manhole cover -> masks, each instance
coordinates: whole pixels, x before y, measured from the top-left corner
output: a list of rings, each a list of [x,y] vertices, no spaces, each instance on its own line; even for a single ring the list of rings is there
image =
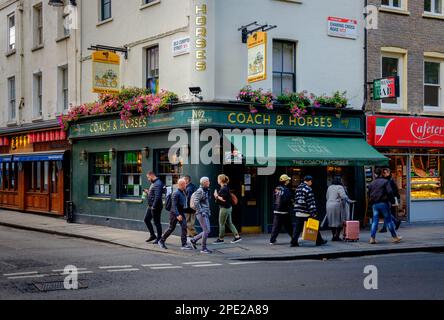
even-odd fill
[[[58,281],[56,282],[34,283],[34,285],[38,290],[42,292],[57,291],[62,291],[66,290],[63,281]],[[80,282],[78,284],[78,289],[86,289],[89,287],[85,284]]]

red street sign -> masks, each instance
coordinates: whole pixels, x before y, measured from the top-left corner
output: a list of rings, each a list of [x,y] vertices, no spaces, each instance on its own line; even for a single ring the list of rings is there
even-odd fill
[[[379,147],[431,147],[444,148],[444,119],[440,119],[420,117],[401,117],[379,116],[367,116],[368,141],[371,145]]]

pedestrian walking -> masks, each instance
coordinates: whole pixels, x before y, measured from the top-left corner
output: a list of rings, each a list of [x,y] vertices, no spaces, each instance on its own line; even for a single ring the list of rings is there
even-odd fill
[[[331,186],[329,186],[326,196],[327,200],[326,207],[326,220],[323,221],[328,221],[329,228],[331,228],[333,237],[332,236],[332,241],[341,241],[340,236],[344,223],[348,218],[348,213],[350,209],[349,204],[352,203],[348,196],[345,188],[343,184],[340,176],[336,176],[333,181]]]
[[[242,241],[242,239],[238,231],[232,221],[232,211],[233,207],[231,191],[228,185],[229,179],[226,175],[222,174],[218,176],[218,183],[220,187],[219,193],[216,189],[214,195],[216,202],[219,206],[219,238],[213,244],[220,244],[224,243],[225,231],[225,226],[227,225],[233,234],[235,238],[230,242],[233,244]]]
[[[148,179],[151,183],[149,190],[144,190],[147,194],[148,202],[148,206],[146,211],[146,215],[144,221],[149,231],[150,235],[149,239],[145,242],[150,242],[155,240],[154,244],[158,244],[158,242],[162,236],[161,215],[163,207],[162,196],[164,192],[165,188],[163,182],[158,178],[154,172],[150,172],[146,175]],[[153,227],[151,222],[153,219],[157,232],[157,236]]]
[[[207,248],[207,240],[210,233],[210,223],[209,219],[211,212],[209,202],[210,194],[209,189],[210,185],[210,181],[208,177],[203,177],[200,181],[200,187],[193,194],[190,200],[193,206],[196,211],[196,216],[202,229],[201,233],[191,239],[190,241],[194,249],[197,249],[197,242],[202,238],[202,248],[201,253],[206,254],[210,254],[213,252]]]
[[[167,250],[165,243],[168,238],[174,231],[179,222],[181,229],[181,236],[182,250],[192,250],[191,246],[187,245],[187,221],[185,215],[185,211],[188,206],[186,192],[186,180],[181,178],[178,182],[178,189],[172,194],[171,199],[172,203],[170,213],[170,222],[168,230],[164,233],[158,243],[161,248]]]
[[[376,244],[376,235],[378,228],[380,214],[384,217],[384,221],[392,236],[394,243],[398,243],[403,239],[398,236],[395,230],[395,226],[392,220],[391,215],[391,202],[393,197],[393,191],[388,180],[384,177],[382,173],[382,169],[378,168],[375,171],[377,177],[368,187],[368,193],[369,203],[373,211],[373,218],[371,230],[371,235],[370,244]]]
[[[187,207],[185,211],[185,213],[187,224],[187,236],[191,238],[197,235],[197,232],[195,228],[196,218],[196,211],[191,208],[190,203],[191,197],[193,193],[197,190],[197,187],[193,184],[190,175],[185,175],[184,178],[186,182]]]
[[[393,196],[390,208],[391,212],[391,216],[393,221],[395,225],[395,230],[399,229],[401,224],[401,220],[397,218],[397,216],[396,212],[400,202],[400,195],[398,187],[392,177],[390,168],[384,168],[383,171],[383,177],[387,179],[390,183],[393,192]],[[379,232],[382,233],[386,233],[387,231],[387,227],[385,223],[384,224],[382,228],[381,228]]]
[[[293,236],[293,227],[290,214],[292,207],[292,195],[291,191],[287,187],[291,180],[291,178],[285,174],[280,177],[279,185],[275,188],[274,193],[274,202],[273,213],[274,215],[272,232],[270,241],[270,245],[276,244],[276,241],[282,227],[283,225],[292,240]]]
[[[294,209],[296,217],[296,222],[295,229],[292,240],[291,247],[298,247],[299,245],[298,241],[301,234],[304,228],[304,224],[311,217],[317,219],[317,210],[315,198],[313,191],[311,187],[313,184],[313,176],[306,176],[303,181],[296,190],[295,194]],[[316,246],[326,245],[327,241],[323,239],[320,230],[317,235]]]

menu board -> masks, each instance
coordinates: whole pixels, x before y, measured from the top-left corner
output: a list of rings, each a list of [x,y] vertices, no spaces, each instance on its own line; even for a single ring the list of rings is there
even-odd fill
[[[439,175],[439,156],[430,155],[428,161],[428,172],[431,178],[432,177],[438,177]]]

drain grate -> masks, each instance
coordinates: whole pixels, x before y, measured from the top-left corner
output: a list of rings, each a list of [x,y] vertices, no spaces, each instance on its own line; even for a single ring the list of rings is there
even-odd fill
[[[60,291],[62,291],[66,290],[64,286],[64,281],[57,281],[55,282],[54,282],[34,283],[34,286],[41,292]],[[78,284],[78,289],[86,289],[89,287],[85,284],[80,282]]]

